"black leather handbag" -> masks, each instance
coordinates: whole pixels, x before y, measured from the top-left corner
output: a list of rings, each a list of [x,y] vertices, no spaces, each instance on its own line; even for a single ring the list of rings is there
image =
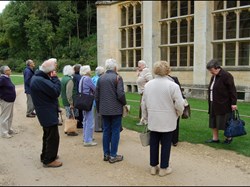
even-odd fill
[[[80,93],[76,95],[74,102],[74,107],[80,110],[89,111],[92,109],[94,99],[94,95],[87,94],[81,93]]]
[[[245,122],[242,120],[240,118],[238,110],[234,110],[236,111],[233,111],[230,118],[227,122],[226,124],[226,128],[224,132],[224,136],[227,137],[234,137],[246,135],[247,133],[244,126],[245,126]]]

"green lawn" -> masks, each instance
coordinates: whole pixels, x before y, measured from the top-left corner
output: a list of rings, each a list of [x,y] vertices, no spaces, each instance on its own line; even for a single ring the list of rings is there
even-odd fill
[[[208,126],[208,117],[207,110],[208,106],[206,100],[198,99],[188,98],[188,101],[191,107],[191,119],[181,119],[180,121],[179,138],[180,142],[183,141],[195,144],[204,144],[213,147],[217,149],[222,149],[231,150],[246,156],[250,156],[250,148],[249,141],[250,143],[250,138],[249,134],[241,137],[235,137],[233,141],[230,145],[226,145],[221,143],[219,144],[205,144],[204,141],[212,137],[212,133]],[[123,127],[140,132],[143,130],[143,126],[136,126],[135,124],[139,121],[138,117],[139,111],[139,101],[140,95],[133,93],[127,93],[126,95],[128,103],[131,107],[131,111],[128,117],[123,118]],[[241,115],[250,116],[250,103],[244,102],[238,102],[238,109]],[[250,130],[249,126],[250,122],[250,118],[241,116],[241,120],[242,118],[246,124],[245,128],[248,133]],[[224,140],[223,131],[219,131],[220,135],[219,136],[222,141]]]
[[[222,149],[235,151],[235,152],[246,156],[250,156],[250,147],[249,143],[250,139],[249,133],[245,136],[239,137],[234,138],[233,142],[229,145],[225,145],[221,143],[219,144],[205,144],[204,141],[211,138],[212,136],[211,130],[208,127],[208,117],[207,110],[208,106],[206,100],[198,99],[188,98],[188,101],[191,107],[191,119],[181,119],[180,121],[179,140],[182,141],[189,142],[195,144],[204,144],[213,147],[217,149]],[[138,117],[139,111],[139,102],[140,98],[139,94],[133,93],[126,93],[126,96],[128,104],[131,105],[131,109],[130,113],[127,117],[123,118],[123,127],[139,132],[143,130],[143,126],[136,126],[135,124],[139,121]],[[241,117],[245,122],[246,126],[245,127],[247,132],[250,131],[249,123],[250,125],[250,117],[244,117],[246,116],[250,116],[250,103],[244,102],[238,102],[238,109],[240,113]],[[12,81],[17,85],[19,84],[23,84],[23,76],[11,76]],[[223,131],[220,131],[220,139],[224,141]],[[60,103],[61,105],[61,99],[59,99]]]

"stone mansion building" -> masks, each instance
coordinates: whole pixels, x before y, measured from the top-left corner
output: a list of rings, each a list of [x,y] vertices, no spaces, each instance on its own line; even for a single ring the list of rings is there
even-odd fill
[[[230,72],[234,77],[239,99],[241,100],[250,101],[250,1],[238,1],[234,0],[222,1],[178,1],[174,0],[168,1],[96,1],[97,13],[97,53],[98,65],[104,66],[104,63],[107,58],[115,58],[119,64],[119,74],[123,77],[126,92],[137,92],[136,79],[136,72],[137,62],[142,59],[146,61],[151,71],[154,62],[161,60],[165,60],[169,62],[171,67],[171,74],[178,77],[185,91],[190,97],[203,98],[207,98],[207,89],[211,75],[206,68],[206,63],[214,57],[220,61],[222,68]]]

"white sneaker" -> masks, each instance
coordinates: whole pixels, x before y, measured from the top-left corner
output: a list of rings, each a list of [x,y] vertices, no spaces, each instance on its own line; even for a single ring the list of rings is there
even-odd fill
[[[13,136],[7,133],[7,134],[2,135],[2,138],[12,138]]]
[[[159,167],[157,166],[153,166],[155,167],[151,167],[151,172],[150,170],[151,175],[156,175],[159,170]]]
[[[168,167],[169,168],[163,169],[161,168],[159,172],[159,176],[163,177],[164,176],[172,173],[172,168]]]
[[[98,143],[91,141],[93,142],[87,142],[89,143],[84,142],[84,146],[88,147],[91,146],[96,146],[97,144]]]

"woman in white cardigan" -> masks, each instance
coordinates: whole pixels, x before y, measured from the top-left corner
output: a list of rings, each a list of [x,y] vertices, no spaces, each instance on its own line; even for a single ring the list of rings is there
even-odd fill
[[[154,175],[159,171],[159,176],[164,176],[171,173],[173,171],[169,166],[169,162],[171,147],[172,133],[176,128],[178,116],[182,115],[184,108],[184,102],[179,86],[169,78],[170,68],[169,63],[165,61],[159,61],[154,64],[153,71],[155,78],[146,83],[142,100],[142,116],[145,123],[148,123],[148,129],[151,131],[150,136],[150,156],[151,174]],[[158,167],[159,161],[159,146],[161,143],[160,168]]]

